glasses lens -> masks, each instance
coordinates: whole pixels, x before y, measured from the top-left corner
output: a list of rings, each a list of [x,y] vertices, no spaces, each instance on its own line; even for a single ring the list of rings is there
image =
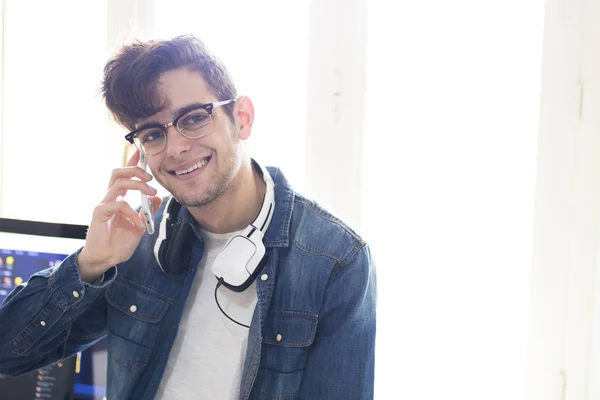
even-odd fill
[[[135,136],[134,141],[137,147],[142,150],[147,154],[155,154],[161,151],[164,147],[166,140],[166,136],[164,131],[160,129],[156,128],[149,128],[141,131]]]
[[[205,109],[200,109],[189,112],[178,119],[177,126],[178,130],[185,136],[191,138],[198,138],[211,133],[212,123],[211,115]]]

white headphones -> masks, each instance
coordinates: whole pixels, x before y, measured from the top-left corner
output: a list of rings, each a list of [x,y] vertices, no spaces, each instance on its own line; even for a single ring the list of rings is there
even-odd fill
[[[266,184],[266,191],[261,209],[257,217],[242,233],[233,235],[226,243],[215,259],[211,268],[217,279],[226,287],[237,292],[241,292],[249,287],[261,271],[266,260],[266,252],[263,239],[272,218],[274,210],[274,183],[267,169],[259,165],[256,161],[252,159],[252,164],[262,176]],[[196,236],[189,224],[176,220],[182,205],[171,196],[165,207],[165,211],[160,224],[158,235],[154,248],[154,255],[162,271],[180,274],[186,271],[189,266],[191,255],[191,246]]]

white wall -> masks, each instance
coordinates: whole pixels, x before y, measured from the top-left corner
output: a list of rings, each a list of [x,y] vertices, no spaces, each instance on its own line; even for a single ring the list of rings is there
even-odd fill
[[[108,114],[99,93],[104,64],[125,43],[136,37],[149,37],[153,35],[154,3],[150,0],[103,0],[84,2],[78,0],[32,1],[3,0],[3,28],[2,97],[2,129],[0,133],[0,215],[4,217],[84,224],[89,223],[93,209],[104,196],[112,169],[123,164],[126,131],[115,123]],[[128,196],[134,205],[139,202],[139,196]]]
[[[3,130],[4,124],[4,110],[4,102],[3,98],[4,88],[4,43],[3,39],[0,43],[0,55],[2,55],[0,58],[0,216],[2,216],[3,192],[3,183],[2,183],[4,160],[3,154],[4,144],[3,146],[4,136]],[[0,32],[4,32],[4,25],[5,8],[6,2],[3,1],[0,5]]]
[[[2,215],[8,217],[87,223],[93,199],[100,199],[106,183],[107,149],[104,133],[105,113],[96,94],[106,53],[106,7],[103,1],[87,3],[76,1],[37,2],[33,13],[31,3],[11,0],[4,2],[3,84],[2,175]],[[78,18],[60,18],[71,13],[77,14]],[[84,31],[89,34],[80,35]]]
[[[523,397],[531,249],[543,26],[543,1],[506,0],[502,1],[401,1],[369,0],[367,30],[367,92],[364,145],[365,171],[362,217],[364,232],[371,243],[378,268],[379,300],[376,386],[379,398],[422,400],[439,399],[505,400]]]

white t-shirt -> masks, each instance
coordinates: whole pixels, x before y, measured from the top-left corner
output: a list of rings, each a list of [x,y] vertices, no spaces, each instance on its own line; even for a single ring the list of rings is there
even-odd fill
[[[214,294],[217,281],[210,268],[216,256],[232,234],[216,234],[203,231],[205,246],[204,253],[184,309],[178,332],[156,398],[168,400],[238,399],[249,330],[230,321],[219,309],[215,301]],[[249,288],[239,294],[221,286],[218,291],[219,304],[230,317],[239,322],[249,326],[257,302],[256,285],[254,282]]]

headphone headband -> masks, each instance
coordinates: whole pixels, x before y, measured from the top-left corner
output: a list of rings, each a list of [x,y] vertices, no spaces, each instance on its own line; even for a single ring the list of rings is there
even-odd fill
[[[270,223],[274,209],[274,183],[267,169],[258,164],[255,160],[252,159],[253,166],[261,173],[262,177],[266,184],[266,189],[261,209],[257,217],[246,230],[257,229],[264,235]],[[247,236],[248,236],[252,233],[249,232]]]

